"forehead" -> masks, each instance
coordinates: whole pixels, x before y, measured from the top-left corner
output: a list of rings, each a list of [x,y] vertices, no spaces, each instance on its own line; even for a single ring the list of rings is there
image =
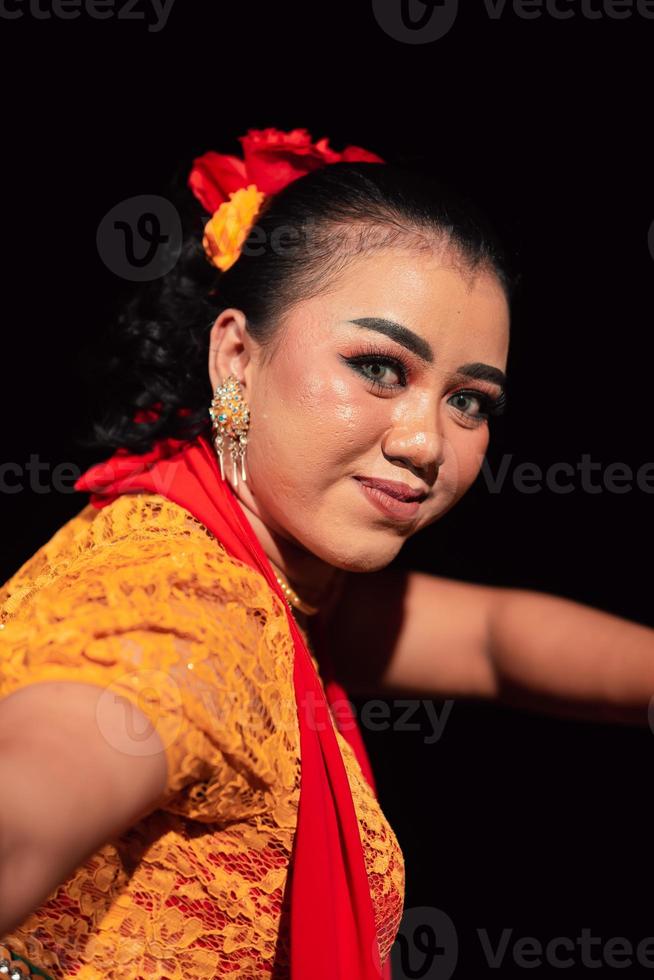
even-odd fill
[[[503,288],[493,272],[480,270],[474,273],[457,263],[451,254],[437,255],[396,248],[357,257],[327,292],[308,301],[312,320],[318,329],[333,325],[332,337],[346,336],[348,331],[358,333],[357,328],[344,325],[342,321],[367,317],[380,317],[398,322],[424,337],[436,351],[450,348],[469,349],[471,342],[482,346],[478,352],[493,357],[495,363],[506,359],[509,329],[509,308]]]
[[[435,361],[431,366],[432,371],[444,370],[450,362],[483,361],[505,370],[509,344],[509,308],[503,288],[494,272],[479,270],[473,274],[458,262],[452,254],[421,253],[401,248],[392,248],[356,257],[327,291],[300,304],[291,317],[290,332],[286,339],[303,347],[310,343],[312,348],[344,339],[355,340],[376,336],[346,322],[350,320],[371,317],[384,318],[403,325],[426,340],[434,351]]]

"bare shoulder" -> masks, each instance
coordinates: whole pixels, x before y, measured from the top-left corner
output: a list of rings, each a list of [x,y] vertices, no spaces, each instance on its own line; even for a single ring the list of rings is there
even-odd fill
[[[386,696],[411,692],[429,697],[449,696],[494,697],[498,691],[489,653],[489,623],[491,611],[505,589],[394,567],[367,574],[348,573],[339,601],[332,614],[328,627],[330,648],[339,677],[350,693]]]

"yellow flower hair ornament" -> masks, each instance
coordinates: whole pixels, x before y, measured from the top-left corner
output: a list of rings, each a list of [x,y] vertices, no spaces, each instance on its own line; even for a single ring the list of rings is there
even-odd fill
[[[263,192],[259,191],[253,183],[244,188],[229,193],[229,200],[222,203],[205,226],[202,243],[209,260],[222,271],[226,271],[239,257],[244,242],[266,196]]]

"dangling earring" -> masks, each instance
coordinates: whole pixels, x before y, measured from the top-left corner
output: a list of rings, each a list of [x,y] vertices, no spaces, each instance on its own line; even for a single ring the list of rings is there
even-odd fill
[[[245,448],[247,444],[247,432],[249,425],[249,410],[242,396],[241,382],[231,373],[224,383],[217,386],[209,410],[214,432],[214,443],[219,459],[222,480],[225,479],[223,462],[224,446],[224,436],[227,435],[232,441],[229,451],[233,461],[233,481],[235,489],[238,483],[237,460],[241,460],[241,475],[243,482],[247,482],[245,468]]]

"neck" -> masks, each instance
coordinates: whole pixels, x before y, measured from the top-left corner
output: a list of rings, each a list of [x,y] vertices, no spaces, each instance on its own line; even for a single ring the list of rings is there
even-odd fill
[[[329,564],[268,526],[244,498],[249,495],[248,491],[241,492],[241,483],[235,494],[273,568],[290,586],[301,600],[312,606],[318,607],[323,615],[328,615],[335,606],[343,585],[346,572]],[[293,614],[303,629],[307,628],[316,615],[309,615],[293,606]]]

